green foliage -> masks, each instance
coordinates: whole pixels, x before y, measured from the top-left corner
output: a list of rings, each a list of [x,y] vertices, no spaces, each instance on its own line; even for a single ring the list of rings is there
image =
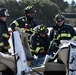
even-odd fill
[[[72,1],[68,8],[64,10],[68,13],[76,13],[76,3],[72,0]]]
[[[55,14],[59,12],[59,9],[57,5],[49,0],[22,0],[18,3],[20,4],[21,2],[21,6],[27,7],[25,6],[29,5],[33,5],[35,10],[36,10],[35,18],[38,19],[49,20],[55,16]]]
[[[36,15],[37,19],[38,18],[46,20],[50,20],[53,19],[53,18],[55,15],[56,14],[59,12],[59,9],[57,5],[52,2],[48,0],[47,1],[46,3],[46,0],[42,1],[40,0],[38,1],[34,4],[34,5],[37,12]]]
[[[67,7],[69,6],[68,2],[64,2],[64,0],[49,0],[57,4],[62,12],[64,12]]]
[[[46,20],[53,21],[53,19],[55,15],[56,14],[60,11],[58,5],[53,2],[52,2],[49,0],[22,0],[18,2],[15,0],[9,0],[7,1],[6,1],[3,3],[0,2],[0,7],[5,7],[9,10],[9,14],[10,14],[9,20],[15,19],[21,16],[24,16],[25,15],[24,10],[24,8],[28,5],[33,5],[35,10],[36,10],[35,17],[35,19],[39,21],[40,20]]]

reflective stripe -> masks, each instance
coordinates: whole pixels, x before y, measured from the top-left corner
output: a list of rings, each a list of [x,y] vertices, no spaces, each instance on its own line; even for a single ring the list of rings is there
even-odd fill
[[[31,49],[31,52],[37,53],[35,50]]]
[[[38,53],[36,51],[32,49],[32,45],[30,45],[30,48],[31,52]]]
[[[73,40],[76,40],[76,36],[73,36]]]
[[[27,10],[32,8],[32,6],[27,6],[26,9]]]
[[[11,48],[10,45],[8,46],[4,46],[4,49],[10,49]]]
[[[37,47],[36,50],[31,49],[31,51],[37,53],[42,49],[44,49],[44,47]]]
[[[29,31],[33,32],[35,31],[31,28],[30,27]]]
[[[25,28],[20,28],[20,31],[23,31],[24,29]]]
[[[39,52],[41,48],[39,47],[37,47],[36,50],[37,54]]]
[[[60,34],[59,34],[56,39],[57,41],[60,37]]]
[[[50,45],[51,43],[53,41],[50,41]]]
[[[4,46],[3,42],[0,42],[0,46]]]
[[[6,38],[9,38],[9,35],[5,33],[3,33],[2,36]]]
[[[22,19],[22,21],[25,21],[25,19]]]
[[[12,22],[16,25],[17,28],[19,25],[19,24],[16,20]]]
[[[62,33],[58,35],[56,39],[57,40],[58,40],[63,37],[71,37],[71,34],[66,33]]]
[[[45,29],[45,27],[39,29],[41,30],[41,31]]]

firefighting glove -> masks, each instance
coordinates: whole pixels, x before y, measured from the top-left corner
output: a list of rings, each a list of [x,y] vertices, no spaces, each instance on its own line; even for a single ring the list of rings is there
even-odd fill
[[[56,43],[54,42],[50,47],[50,51],[55,52],[59,49]]]
[[[48,52],[46,50],[42,49],[40,51],[41,54],[46,54]]]

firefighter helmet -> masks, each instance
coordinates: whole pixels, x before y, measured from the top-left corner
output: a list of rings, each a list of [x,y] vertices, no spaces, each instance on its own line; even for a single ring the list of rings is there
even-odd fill
[[[43,34],[47,34],[48,32],[48,30],[46,26],[42,24],[40,25],[39,25],[34,28],[35,32],[37,32]]]
[[[58,13],[55,17],[55,21],[58,22],[64,21],[65,19],[65,17],[63,15],[59,14]]]
[[[30,13],[34,13],[35,11],[33,7],[34,6],[28,6],[24,9],[26,14]]]
[[[4,8],[0,8],[0,17],[5,17],[9,16],[8,11],[8,9]]]

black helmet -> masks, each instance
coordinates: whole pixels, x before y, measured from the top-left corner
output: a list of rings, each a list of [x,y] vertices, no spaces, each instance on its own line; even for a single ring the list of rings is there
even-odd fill
[[[59,14],[58,13],[55,17],[55,21],[58,22],[64,21],[65,19],[65,17],[63,15]]]
[[[8,9],[4,8],[0,8],[0,17],[5,17],[9,16],[8,11]]]
[[[33,6],[28,6],[24,9],[27,15],[29,13],[34,13],[35,11],[33,8]]]
[[[34,28],[35,32],[43,34],[47,34],[48,32],[48,30],[46,26],[42,24],[40,25],[39,25]]]

